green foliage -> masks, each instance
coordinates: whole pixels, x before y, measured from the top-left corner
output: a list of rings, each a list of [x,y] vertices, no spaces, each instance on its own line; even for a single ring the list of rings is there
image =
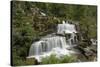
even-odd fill
[[[77,60],[77,56],[76,58],[73,54],[73,56],[68,56],[66,55],[62,57],[60,62],[63,63],[68,63],[77,62],[78,58]]]
[[[60,57],[62,58],[58,58],[54,55],[51,55],[51,56],[44,58],[42,58],[42,60],[41,64],[53,64],[66,63],[70,63],[78,61],[76,60],[78,59],[74,56],[67,56],[67,55]]]
[[[42,64],[55,64],[60,63],[59,59],[54,55],[51,55],[51,56],[43,58],[42,59],[41,65]]]

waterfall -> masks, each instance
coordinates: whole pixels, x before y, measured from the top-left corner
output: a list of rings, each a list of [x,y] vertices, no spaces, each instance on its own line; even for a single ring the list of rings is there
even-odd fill
[[[63,20],[63,24],[58,24],[57,30],[58,28],[57,33],[60,34],[69,33],[73,33],[73,32],[77,33],[77,31],[75,29],[75,25],[73,24],[69,24],[68,22],[64,22]]]
[[[67,48],[70,47],[66,44],[66,40],[65,37],[58,36],[54,36],[56,37],[44,38],[39,41],[32,44],[29,52],[29,56],[36,55],[40,55],[46,52],[48,52],[52,50],[54,48],[58,48],[56,47],[63,49],[63,48]]]
[[[32,44],[29,51],[29,55],[28,58],[30,58],[34,57],[35,58],[39,61],[41,61],[41,57],[49,56],[53,53],[57,55],[58,57],[64,55],[70,55],[72,53],[76,53],[72,50],[69,50],[69,48],[72,48],[74,43],[77,41],[77,38],[75,34],[76,33],[78,32],[75,30],[75,25],[71,24],[67,23],[69,22],[64,22],[63,20],[63,24],[58,24],[57,28],[58,30],[57,29],[57,34],[64,34],[62,35],[66,34],[64,35],[69,34],[67,37],[69,38],[66,40],[66,36],[60,36],[54,35],[56,36],[53,35],[52,37],[52,34],[44,37],[39,40],[41,41],[38,41]]]

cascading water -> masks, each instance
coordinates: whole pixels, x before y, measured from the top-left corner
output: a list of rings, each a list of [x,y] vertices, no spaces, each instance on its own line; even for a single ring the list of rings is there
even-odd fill
[[[60,34],[70,33],[70,34],[74,32],[74,33],[78,33],[77,32],[75,28],[75,25],[74,24],[70,24],[67,22],[63,21],[63,24],[58,24],[57,30],[58,28],[57,33]]]
[[[56,54],[58,57],[62,55],[70,55],[72,53],[76,53],[73,51],[68,49],[71,48],[76,41],[77,41],[75,33],[76,33],[75,26],[73,24],[65,23],[63,20],[63,24],[58,24],[58,25],[57,29],[58,27],[57,34],[62,34],[62,35],[66,34],[70,34],[69,38],[67,39],[66,40],[66,36],[56,36],[58,35],[52,36],[48,36],[41,39],[39,40],[41,41],[38,41],[32,44],[29,51],[29,56],[26,58],[33,58],[33,57],[37,59],[39,63],[40,61],[41,63],[41,57],[50,56],[52,54]]]
[[[68,48],[70,47],[66,44],[66,40],[65,37],[58,36],[54,36],[56,37],[44,38],[37,42],[33,43],[30,49],[29,56],[36,55],[40,55],[44,53],[42,52],[48,52],[52,50],[53,48],[57,48],[58,47],[62,49],[64,48]]]
[[[63,21],[63,24],[58,24],[58,25],[57,29],[58,27],[57,34],[67,35],[65,34],[70,34],[70,36],[68,40],[67,41],[69,45],[75,44],[78,40],[77,41],[77,37],[75,33],[77,33],[76,29],[74,24],[71,24],[67,22]]]

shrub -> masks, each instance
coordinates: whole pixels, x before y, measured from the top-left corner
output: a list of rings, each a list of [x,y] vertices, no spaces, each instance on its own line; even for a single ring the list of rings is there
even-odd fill
[[[44,58],[42,58],[42,60],[41,64],[52,64],[65,63],[69,63],[77,61],[76,57],[72,56],[67,56],[67,55],[60,57],[62,58],[58,58],[54,55],[51,55],[51,56]]]
[[[53,64],[60,63],[59,59],[54,55],[51,55],[51,56],[43,58],[42,59],[41,65],[42,64]]]
[[[62,57],[60,62],[63,63],[67,63],[76,62],[77,60],[75,56],[68,56],[66,55]]]

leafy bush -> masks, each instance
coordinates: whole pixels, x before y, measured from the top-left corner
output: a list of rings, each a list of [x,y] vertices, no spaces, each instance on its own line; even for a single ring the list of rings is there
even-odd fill
[[[42,64],[53,64],[60,63],[59,59],[54,55],[51,55],[51,56],[43,58],[42,59],[41,65]]]
[[[74,56],[69,56],[65,55],[60,58],[57,58],[56,55],[51,55],[51,56],[44,58],[42,58],[42,60],[41,64],[54,64],[63,63],[67,63],[76,62],[77,60],[78,59]]]
[[[68,56],[66,55],[62,57],[60,62],[63,63],[68,63],[77,62],[77,58],[74,56]]]

